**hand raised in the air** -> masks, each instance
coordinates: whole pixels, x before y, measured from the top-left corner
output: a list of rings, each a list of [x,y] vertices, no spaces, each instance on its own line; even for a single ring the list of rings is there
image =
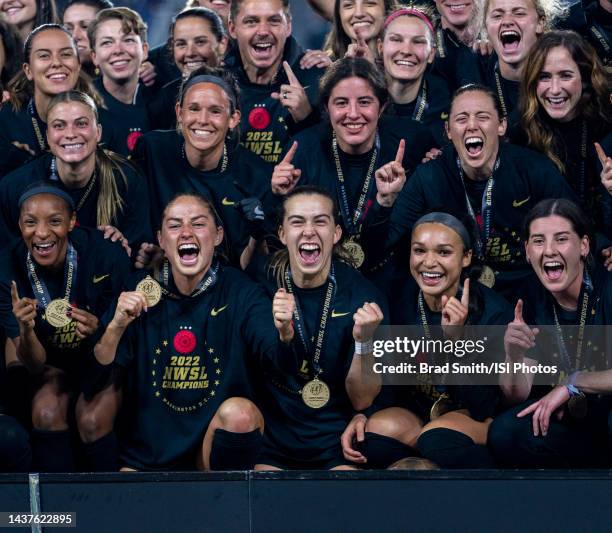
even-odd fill
[[[292,162],[298,147],[298,143],[294,141],[290,149],[280,163],[275,166],[272,176],[271,183],[272,192],[276,195],[284,196],[293,190],[301,177],[301,170],[295,167]]]

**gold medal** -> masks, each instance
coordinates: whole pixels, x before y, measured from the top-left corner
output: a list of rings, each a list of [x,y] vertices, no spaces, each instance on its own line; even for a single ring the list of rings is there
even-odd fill
[[[64,299],[55,299],[50,302],[45,311],[45,320],[52,326],[58,328],[64,327],[71,323],[72,319],[66,314],[70,307],[70,305],[68,301]]]
[[[478,281],[489,288],[493,288],[495,281],[495,274],[492,268],[484,264]]]
[[[452,403],[448,394],[443,393],[435,402],[431,408],[430,413],[430,421],[434,420],[446,413],[450,411],[452,407]]]
[[[159,283],[152,278],[151,276],[147,276],[137,284],[136,291],[144,294],[147,301],[147,306],[152,307],[156,305],[161,299],[162,292]]]
[[[354,240],[350,239],[343,243],[343,247],[348,256],[352,259],[354,264],[356,268],[360,268],[363,264],[365,259],[365,254],[360,244]]]
[[[315,377],[314,379],[306,383],[301,392],[302,398],[305,404],[309,407],[314,409],[318,409],[325,406],[328,402],[330,398],[330,390],[327,384]]]

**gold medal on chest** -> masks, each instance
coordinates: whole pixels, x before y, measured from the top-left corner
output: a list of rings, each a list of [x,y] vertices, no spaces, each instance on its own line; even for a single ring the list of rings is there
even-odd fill
[[[330,390],[326,383],[315,377],[314,379],[305,384],[301,392],[302,399],[307,406],[314,409],[318,409],[325,406],[329,402],[330,396]]]

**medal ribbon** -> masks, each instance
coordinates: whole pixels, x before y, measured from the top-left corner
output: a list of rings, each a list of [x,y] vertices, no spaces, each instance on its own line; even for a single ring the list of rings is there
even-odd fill
[[[316,379],[322,372],[319,362],[323,349],[328,320],[336,287],[334,268],[332,264],[327,284],[325,297],[319,313],[319,318],[318,322],[319,326],[315,342],[314,351],[314,355],[311,362],[315,373],[314,378]],[[291,273],[288,267],[285,272],[285,281],[288,292],[294,294],[296,307],[294,311],[294,323],[299,336],[306,356],[312,353],[313,349],[306,331],[305,323],[298,299],[294,292]]]
[[[553,301],[553,311],[556,329],[557,329],[557,342],[567,371],[576,370],[580,370],[580,364],[582,356],[584,337],[589,305],[589,294],[593,287],[588,273],[585,266],[581,298],[581,309],[578,335],[576,351],[575,365],[572,365],[571,360],[565,341],[560,323],[557,315],[556,306]]]
[[[194,298],[205,292],[217,283],[218,275],[219,263],[214,261],[207,273],[199,283],[195,290],[187,297]],[[163,295],[176,300],[183,298],[183,296],[176,295],[168,289],[169,284],[170,268],[169,261],[165,258],[162,270],[162,278],[160,281],[155,275],[156,281],[160,282],[160,287]]]
[[[422,88],[419,94],[415,107],[412,119],[418,122],[421,122],[422,118],[424,112],[427,107],[427,83],[425,79],[423,81]]]
[[[30,99],[28,106],[28,112],[29,112],[33,128],[41,151],[45,151],[47,149],[47,145],[41,129],[36,111],[34,105],[33,99]]]
[[[470,216],[476,223],[478,230],[477,238],[475,245],[477,254],[480,260],[484,262],[485,258],[486,246],[491,233],[492,223],[493,205],[492,196],[494,185],[494,179],[492,174],[489,178],[482,198],[481,212],[483,221],[480,225],[470,201],[465,184],[465,178],[463,169],[459,157],[457,157],[457,164],[459,171],[462,184],[463,185],[467,209]],[[494,166],[493,172],[495,172],[499,166],[499,157]]]
[[[29,251],[26,258],[26,263],[29,280],[35,296],[45,310],[52,300],[44,281],[37,276],[35,265],[31,257],[31,253]],[[68,241],[64,271],[64,280],[65,292],[64,299],[69,303],[72,288],[76,282],[77,266],[77,253],[70,241]]]
[[[606,33],[600,26],[593,22],[590,27],[589,31],[595,38],[600,45],[605,56],[602,60],[604,65],[608,65],[611,47],[606,36]]]
[[[494,70],[495,81],[498,95],[504,117],[508,116],[507,106],[506,105],[501,83],[501,79],[499,71],[499,64],[498,61],[495,65]]]
[[[358,225],[370,191],[372,183],[372,179],[380,150],[380,138],[377,131],[375,145],[370,163],[363,184],[361,193],[353,217],[351,217],[348,202],[348,197],[345,185],[345,181],[340,159],[336,134],[334,131],[332,141],[332,147],[338,179],[337,186],[340,208],[348,233],[353,236],[359,237],[363,225],[363,221]]]

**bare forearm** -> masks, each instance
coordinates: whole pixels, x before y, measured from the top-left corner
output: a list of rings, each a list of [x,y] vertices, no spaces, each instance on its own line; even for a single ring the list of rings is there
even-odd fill
[[[529,396],[533,382],[534,374],[512,373],[505,373],[500,375],[500,380],[499,384],[507,403],[514,405],[525,401]],[[528,358],[524,358],[523,363],[529,366],[538,364],[535,360]],[[507,358],[506,362],[512,366],[514,362]]]
[[[612,370],[604,370],[606,371],[588,372],[581,372],[576,377],[575,386],[583,392],[590,394],[612,394]]]
[[[46,360],[46,351],[38,339],[33,329],[20,332],[20,337],[16,341],[16,349],[17,357],[28,370],[33,373],[40,373],[43,371]]]
[[[360,411],[369,407],[380,392],[381,386],[381,382],[380,377],[372,372],[373,365],[375,360],[371,353],[360,355],[354,354],[352,363],[346,378],[345,383],[347,393],[355,410]]]
[[[100,340],[96,345],[94,349],[94,354],[99,363],[103,365],[108,365],[114,361],[119,343],[124,332],[125,332],[125,328],[117,327],[111,322]]]

